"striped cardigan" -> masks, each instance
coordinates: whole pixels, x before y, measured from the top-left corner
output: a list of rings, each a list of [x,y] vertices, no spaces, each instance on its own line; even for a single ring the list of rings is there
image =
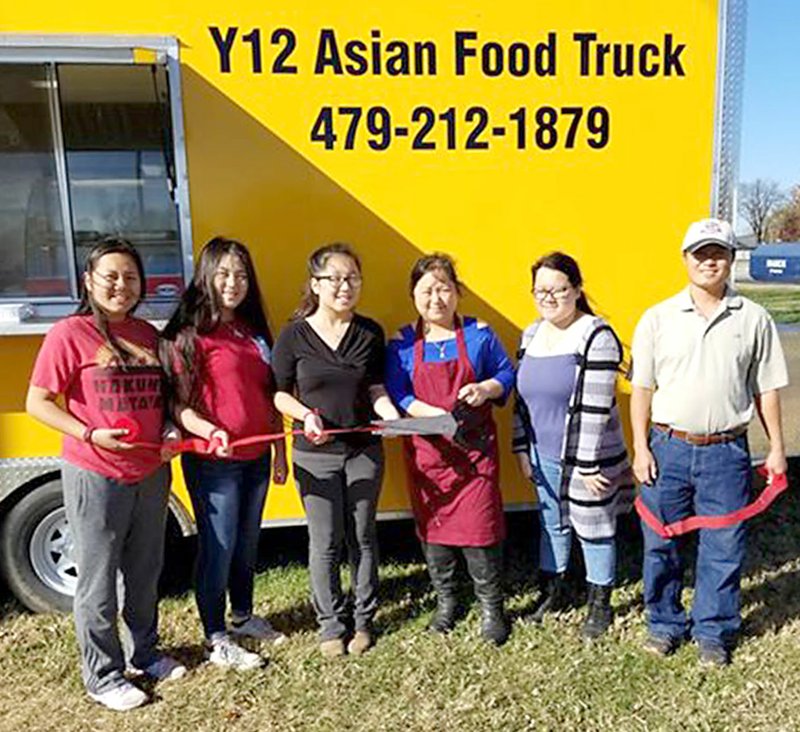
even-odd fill
[[[602,318],[596,317],[586,332],[579,347],[577,377],[567,413],[561,459],[563,469],[560,488],[562,525],[571,525],[579,536],[588,539],[601,539],[615,536],[617,516],[629,510],[633,500],[633,482],[615,397],[616,376],[622,359],[622,346],[611,328]],[[524,400],[516,394],[512,452],[530,452],[536,441],[531,422]],[[588,492],[580,476],[598,472],[611,481],[612,491],[600,497]],[[523,331],[517,358],[520,363],[541,322],[537,321]]]

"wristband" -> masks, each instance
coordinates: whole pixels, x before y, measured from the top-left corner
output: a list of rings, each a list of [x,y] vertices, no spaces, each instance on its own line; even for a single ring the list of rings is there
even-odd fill
[[[87,425],[84,430],[81,437],[82,441],[87,443],[91,443],[93,434],[96,428],[91,426]]]

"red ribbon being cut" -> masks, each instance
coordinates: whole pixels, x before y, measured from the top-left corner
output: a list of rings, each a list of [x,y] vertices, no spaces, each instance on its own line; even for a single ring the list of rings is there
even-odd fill
[[[756,469],[758,473],[767,479],[766,487],[754,501],[744,507],[725,514],[711,516],[707,515],[698,515],[689,517],[667,524],[662,523],[643,502],[641,495],[636,498],[635,505],[638,514],[647,526],[661,537],[667,539],[676,537],[702,528],[713,529],[726,528],[751,518],[765,511],[775,500],[782,493],[788,488],[788,480],[786,474],[772,474],[763,465]]]
[[[325,429],[321,433],[326,436],[361,433],[368,433],[386,436],[406,436],[414,434],[453,437],[457,430],[458,425],[451,413],[440,416],[377,421],[363,427]],[[190,452],[206,455],[213,454],[217,448],[222,447],[222,443],[217,437],[207,440],[200,438],[190,438],[170,443],[153,443],[137,441],[140,429],[133,419],[121,418],[115,423],[114,428],[127,430],[128,434],[120,439],[131,444],[140,449],[159,450],[163,447],[167,447],[176,454]],[[255,435],[231,441],[228,445],[232,452],[237,448],[284,439],[288,435],[305,435],[304,430],[292,430],[287,432],[268,433]]]

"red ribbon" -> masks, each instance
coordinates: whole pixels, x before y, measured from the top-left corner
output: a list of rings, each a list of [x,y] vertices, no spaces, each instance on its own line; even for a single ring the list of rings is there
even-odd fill
[[[190,452],[205,455],[210,455],[223,445],[222,441],[217,437],[207,440],[200,438],[191,438],[172,443],[133,442],[128,435],[127,440],[137,448],[161,451],[161,447],[167,447],[175,454]],[[304,435],[305,431],[297,429],[286,432],[268,433],[255,435],[231,441],[228,446],[232,452],[237,448],[257,444],[274,442],[283,439],[288,435]],[[334,435],[358,433],[373,433],[383,429],[378,425],[365,427],[351,428],[339,428],[323,430],[321,435]]]
[[[758,473],[767,479],[766,487],[754,501],[744,507],[725,514],[711,516],[705,515],[692,516],[664,525],[650,510],[644,503],[640,494],[636,499],[635,507],[640,517],[649,528],[663,538],[667,539],[676,537],[702,528],[715,529],[726,528],[751,518],[765,511],[775,500],[782,493],[788,488],[788,480],[786,474],[772,474],[763,465],[756,469]]]

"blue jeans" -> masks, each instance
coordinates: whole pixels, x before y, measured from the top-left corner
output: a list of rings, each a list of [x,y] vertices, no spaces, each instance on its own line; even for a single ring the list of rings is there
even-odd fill
[[[182,465],[196,518],[199,546],[196,575],[196,599],[206,638],[210,640],[225,634],[226,589],[229,594],[232,612],[235,616],[246,617],[252,613],[253,583],[262,513],[269,482],[271,462],[268,454],[259,458],[247,461],[208,459],[190,454],[183,454]]]
[[[729,646],[740,628],[740,580],[745,551],[746,530],[743,522],[725,529],[700,529],[698,541],[695,588],[691,619],[687,618],[681,599],[683,572],[678,539],[663,539],[642,523],[644,542],[644,599],[648,614],[648,628],[652,635],[683,639],[690,630],[696,642]],[[641,495],[646,506],[665,524],[693,515],[719,515],[741,508],[749,502],[751,487],[751,467],[747,439],[744,435],[731,442],[700,447],[694,446],[667,433],[652,429],[650,435],[650,447],[657,465],[657,478],[653,486],[642,486]]]
[[[571,548],[572,528],[568,525],[563,525],[561,521],[561,501],[559,494],[562,471],[560,460],[540,455],[534,447],[531,454],[533,477],[537,487],[539,502],[539,515],[541,527],[540,538],[540,567],[542,571],[557,574],[566,572]],[[613,586],[615,579],[616,555],[616,543],[614,537],[598,540],[589,540],[578,536],[585,564],[587,581],[595,585]]]

